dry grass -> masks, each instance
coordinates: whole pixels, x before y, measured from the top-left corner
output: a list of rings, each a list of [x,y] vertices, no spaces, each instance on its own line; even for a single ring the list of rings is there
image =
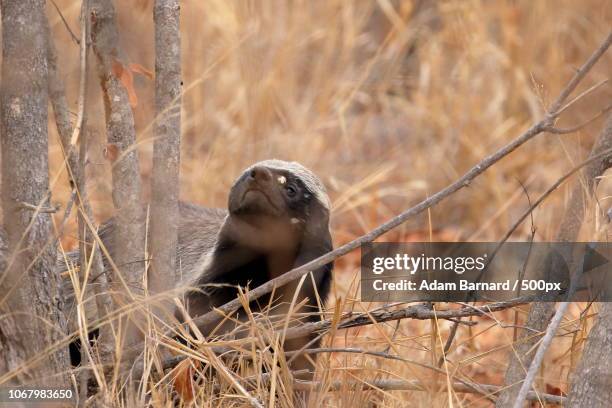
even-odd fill
[[[567,1],[453,1],[433,2],[377,0],[271,1],[182,1],[184,97],[183,101],[182,198],[211,206],[224,206],[229,186],[242,169],[257,160],[274,157],[300,161],[322,177],[333,201],[333,233],[336,246],[364,233],[396,213],[441,188],[541,116],[547,104],[608,32],[612,14],[610,2],[603,0]],[[534,198],[585,156],[603,121],[599,120],[576,133],[564,136],[542,135],[486,172],[472,186],[386,236],[385,240],[472,240],[491,241],[498,240],[528,206],[518,180],[524,183]],[[462,379],[501,385],[514,329],[500,327],[498,321],[513,323],[514,311],[496,313],[494,318],[479,318],[477,326],[461,326],[442,374],[405,362],[345,353],[325,353],[318,356],[316,378],[326,386],[337,380],[345,382],[390,378],[422,381],[426,391],[396,391],[322,392],[314,395],[316,405],[329,407],[490,406],[490,401],[473,394],[448,393],[447,381]],[[247,323],[249,338],[231,344],[219,337],[212,345],[232,348],[220,359],[206,347],[193,351],[165,340],[178,353],[191,355],[202,375],[197,385],[196,406],[245,406],[241,386],[266,406],[290,407],[291,382],[272,327],[279,324],[264,314]],[[450,325],[445,321],[405,321],[334,332],[324,338],[323,345],[385,352],[427,365],[436,365]],[[577,360],[597,306],[583,315],[584,305],[574,304],[547,357],[537,383],[540,390],[568,389],[568,377]],[[93,106],[88,120],[95,141],[89,148],[89,189],[97,216],[102,220],[112,214],[109,167],[103,155],[103,113],[93,73],[90,85]],[[154,68],[151,1],[118,2],[126,61]],[[127,406],[172,406],[168,380],[150,369],[160,362],[154,346],[146,349],[147,361],[142,391],[124,401],[118,384],[110,382],[105,395],[108,403]],[[368,311],[381,305],[358,302],[358,253],[338,261],[327,312]],[[148,191],[152,152],[153,82],[137,76],[138,106],[135,110],[143,181]],[[537,240],[551,240],[571,189],[566,185],[549,198],[534,214]],[[54,10],[49,11],[72,101],[76,101],[78,48],[70,39]],[[612,88],[608,83],[566,112],[559,125],[570,126],[584,121],[610,103]],[[592,203],[580,238],[600,238],[604,226]],[[611,71],[612,54],[608,53],[584,81],[582,90],[608,77]],[[58,1],[69,22],[76,27],[79,1]],[[51,150],[53,175],[64,171],[55,133]],[[54,188],[54,198],[65,203],[70,193],[63,175]],[[600,185],[599,204],[607,210],[609,181]],[[512,238],[527,239],[531,226],[526,222]],[[76,242],[74,225],[63,241],[68,248]],[[149,315],[150,338],[158,340],[160,332]],[[526,308],[517,308],[523,318]]]

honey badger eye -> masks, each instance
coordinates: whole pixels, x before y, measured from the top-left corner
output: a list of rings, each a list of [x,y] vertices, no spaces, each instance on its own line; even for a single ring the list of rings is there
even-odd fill
[[[285,188],[285,191],[288,197],[292,198],[296,196],[297,194],[297,190],[295,186],[291,185],[287,185]]]

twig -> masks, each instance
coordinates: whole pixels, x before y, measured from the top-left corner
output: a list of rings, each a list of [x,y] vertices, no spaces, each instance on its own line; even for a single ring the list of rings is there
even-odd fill
[[[489,264],[503,245],[528,216],[553,192],[561,185],[582,168],[599,160],[607,157],[612,154],[612,148],[590,157],[573,168],[559,179],[552,185],[525,211],[522,214],[515,222],[496,246],[489,258],[488,262]]]
[[[85,109],[86,88],[87,84],[87,67],[88,41],[88,26],[87,22],[88,12],[88,0],[83,0],[81,14],[81,29],[80,52],[80,75],[79,92],[77,113],[77,117],[70,140],[69,148],[72,150],[76,144],[79,138],[83,121]]]
[[[57,236],[57,241],[62,236],[69,217],[72,211],[72,209],[76,199],[76,191],[74,188],[71,192],[70,198],[66,204],[66,208],[65,208],[63,216],[56,234]]]
[[[58,212],[61,207],[59,204],[55,204],[49,207],[41,206],[34,205],[26,202],[20,202],[19,207],[24,210],[35,211],[38,213],[54,213]]]
[[[490,167],[528,141],[551,126],[565,100],[574,90],[587,73],[606,51],[612,42],[612,31],[600,46],[578,70],[551,106],[548,112],[543,119],[533,125],[521,135],[494,153],[486,157],[457,180],[420,203],[388,221],[366,234],[318,258],[288,272],[250,291],[247,295],[249,301],[255,300],[277,288],[282,286],[296,279],[309,272],[329,263],[366,243],[371,242],[383,234],[400,225],[412,217],[437,204],[444,199],[459,190],[468,186],[478,176]],[[242,306],[239,299],[235,299],[193,320],[199,327],[213,324],[220,320],[224,314],[230,314]]]
[[[560,115],[570,107],[574,105],[576,103],[581,99],[585,97],[589,94],[593,92],[600,87],[608,82],[608,79],[601,81],[581,93],[556,112],[556,116]]]
[[[456,320],[453,324],[450,329],[448,337],[445,344],[443,352],[438,361],[438,367],[442,366],[447,355],[449,351],[453,341],[456,335],[460,322],[460,320]]]
[[[454,319],[462,317],[486,315],[491,312],[503,310],[527,303],[534,299],[531,297],[527,296],[507,301],[493,303],[482,306],[466,306],[459,309],[437,310],[435,311],[424,305],[414,305],[395,311],[383,311],[358,314],[357,316],[347,318],[338,324],[338,329],[350,328],[384,322],[409,318],[421,320],[427,320],[436,317],[439,319]],[[332,325],[332,319],[308,323],[298,327],[288,329],[286,339],[290,339],[304,336],[313,332],[328,330]]]
[[[325,348],[317,348],[294,351],[286,351],[285,356],[294,356],[298,354],[309,354],[332,353],[348,353],[366,355],[387,359],[404,362],[412,364],[441,373],[446,373],[445,371],[430,365],[387,353],[388,352],[363,350],[363,349],[347,347],[343,348],[338,348],[329,347]]]
[[[56,10],[62,21],[65,27],[69,33],[72,39],[76,44],[80,44],[80,40],[79,39],[74,33],[70,27],[63,14],[54,0],[50,0]]]
[[[60,136],[61,146],[63,150],[65,164],[72,186],[77,187],[80,178],[79,167],[79,157],[74,145],[78,139],[84,115],[84,110],[86,94],[86,73],[87,39],[86,16],[81,15],[81,36],[82,40],[80,46],[80,81],[79,88],[77,120],[73,128],[70,122],[70,115],[68,105],[66,101],[64,82],[58,70],[57,51],[50,31],[47,46],[47,55],[49,74],[51,78],[49,82],[49,96],[53,107],[57,129]],[[77,188],[77,196],[80,203],[82,192]],[[87,0],[84,0],[83,7],[85,7]]]
[[[553,103],[549,109],[549,112],[553,112],[553,116],[558,116],[562,105],[569,95],[574,91],[578,84],[584,77],[586,74],[607,50],[612,42],[612,30],[603,42],[598,48],[580,68],[576,72],[573,77],[567,85],[562,91],[557,100]]]
[[[572,127],[566,128],[562,128],[550,127],[546,129],[547,132],[555,134],[567,134],[575,132],[593,122],[608,112],[612,109],[612,105],[609,105],[594,116],[586,121],[578,125]]]
[[[532,252],[533,243],[535,238],[536,230],[535,223],[533,213],[531,210],[530,215],[530,221],[531,229],[530,227],[529,247],[527,255],[524,260],[523,265],[519,273],[519,281],[522,280],[527,268],[527,265]],[[514,314],[513,341],[516,341],[518,336],[518,325],[519,311],[515,309]],[[526,186],[519,180],[519,182],[527,198],[529,206],[532,207],[532,201]],[[517,296],[520,296],[521,292],[521,288],[519,287],[517,292]]]
[[[570,300],[575,291],[583,271],[583,260],[577,263],[578,264],[570,285],[567,296],[568,301],[561,302],[550,323],[549,324],[532,361],[514,403],[513,408],[521,408],[533,383],[536,375],[541,365],[545,355],[553,340],[560,324],[570,303]]]
[[[521,388],[514,403],[513,408],[521,408],[525,400],[545,355],[553,339],[561,321],[570,302],[562,302],[549,325],[533,359]]]
[[[514,232],[522,223],[544,200],[562,184],[574,174],[582,168],[599,160],[607,157],[612,154],[612,147],[596,155],[592,155],[586,160],[582,162],[561,177],[538,198],[515,222],[502,238],[491,253],[483,270],[478,277],[477,280],[481,278],[488,267],[493,261],[496,255],[502,247]],[[534,233],[532,229],[532,240]],[[531,251],[528,252],[528,258]]]

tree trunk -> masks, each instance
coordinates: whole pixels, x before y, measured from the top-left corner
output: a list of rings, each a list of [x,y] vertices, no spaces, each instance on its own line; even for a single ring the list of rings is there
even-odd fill
[[[612,406],[612,366],[609,361],[612,354],[612,303],[602,303],[597,321],[589,333],[587,342],[583,351],[582,359],[572,375],[573,381],[571,385],[566,407],[571,408],[587,407],[594,408],[606,408]]]
[[[122,73],[129,68],[122,58],[122,52],[119,46],[119,40],[115,9],[111,0],[91,0],[90,5],[91,35],[93,50],[98,62],[98,74],[102,89],[106,116],[107,146],[108,157],[112,165],[112,196],[115,209],[116,227],[111,238],[117,251],[112,261],[122,275],[112,278],[115,290],[125,295],[118,302],[123,304],[134,302],[135,297],[143,294],[143,276],[145,264],[144,228],[141,198],[141,185],[138,156],[136,146],[134,119],[127,92],[121,80]],[[132,324],[127,332],[127,344],[136,341],[137,335],[135,328]],[[133,316],[132,323],[138,323]]]
[[[531,306],[525,327],[532,330],[522,330],[516,346],[509,354],[509,363],[505,378],[506,389],[501,393],[496,403],[497,408],[513,407],[514,400],[533,358],[534,353],[529,351],[533,349],[541,337],[533,333],[544,333],[555,311],[556,303],[550,302],[536,302]],[[610,158],[594,161],[584,169],[584,183],[577,183],[573,190],[569,204],[561,222],[557,236],[557,241],[566,242],[571,242],[577,239],[583,220],[586,206],[585,199],[585,192],[589,195],[593,193],[599,181],[599,178],[610,165]],[[612,115],[607,120],[605,127],[592,148],[591,156],[599,154],[612,147]],[[554,264],[550,268],[557,268]],[[520,356],[521,361],[516,357]]]
[[[180,47],[179,4],[178,0],[156,0],[154,7],[156,71],[156,127],[154,147],[150,236],[152,261],[149,284],[152,293],[157,293],[174,287],[176,281],[179,277],[176,270],[179,212],[178,214],[180,153],[181,75]]]
[[[54,112],[56,125],[65,156],[65,163],[72,187],[77,193],[75,197],[77,206],[82,210],[77,212],[79,237],[79,265],[88,265],[89,258],[93,252],[94,258],[91,263],[90,278],[96,297],[97,314],[98,318],[108,315],[112,310],[112,300],[108,291],[108,285],[107,272],[104,268],[100,249],[92,250],[96,244],[93,234],[87,226],[86,219],[93,223],[93,211],[89,201],[86,185],[85,161],[87,144],[87,134],[84,123],[71,124],[69,107],[66,98],[64,81],[58,66],[56,47],[51,33],[49,30],[47,55],[49,76],[49,97]],[[82,68],[79,101],[79,109],[83,110],[82,119],[85,123],[87,101],[88,45],[89,39],[86,22],[88,17],[87,2],[82,4],[82,30],[86,30],[80,37],[86,39],[85,47],[81,47]],[[100,328],[100,333],[97,343],[101,356],[109,356],[112,350],[112,331],[110,325],[105,325]],[[76,125],[80,129],[77,133],[77,138],[80,143],[80,154],[71,141]],[[78,320],[68,316],[68,327],[71,332],[70,320]],[[81,277],[85,275],[84,268],[80,270]]]
[[[55,269],[55,256],[49,211],[48,145],[47,124],[47,29],[44,0],[28,0],[16,1],[6,0],[1,2],[3,50],[1,90],[0,94],[2,143],[2,202],[7,245],[6,267],[3,272],[0,294],[0,314],[7,313],[0,324],[0,372],[4,373],[15,370],[17,383],[36,378],[36,384],[57,385],[68,385],[66,375],[69,365],[66,347],[50,352],[41,352],[65,337],[66,324],[62,311],[62,300],[59,296],[60,278]],[[23,364],[34,358],[28,365],[28,374],[23,369]]]
[[[612,407],[612,367],[609,362],[612,355],[612,303],[603,303],[596,323],[590,332],[582,355],[582,359],[572,376],[573,380],[570,390],[567,407]],[[598,144],[600,150],[612,148],[612,115],[608,120],[605,128]],[[603,162],[590,176],[602,174],[607,168],[611,167],[610,159],[608,162]]]

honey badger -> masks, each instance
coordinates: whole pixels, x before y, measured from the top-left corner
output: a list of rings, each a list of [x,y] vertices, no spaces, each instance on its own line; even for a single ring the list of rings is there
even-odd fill
[[[237,286],[254,288],[333,249],[329,226],[330,203],[324,185],[312,172],[298,163],[278,160],[265,160],[247,168],[231,187],[227,210],[206,208],[187,203],[179,203],[180,216],[177,267],[182,278],[178,285],[195,287],[199,289],[187,292],[185,296],[187,309],[191,317],[196,317],[237,297]],[[296,304],[307,298],[306,307],[299,312],[317,312],[317,294],[324,303],[330,288],[332,263],[311,272],[313,277],[304,279]],[[297,281],[276,290],[273,314],[285,313],[297,286]],[[111,256],[115,250],[112,240],[113,219],[102,225],[99,234]],[[284,346],[288,349],[298,349],[312,339],[289,340]],[[261,299],[251,305],[252,312],[260,311],[258,304],[267,305],[270,299]],[[306,368],[306,359],[296,359],[295,368]],[[201,328],[207,336],[213,327]],[[308,319],[317,319],[316,314],[312,313]],[[244,311],[238,311],[239,318],[244,316]],[[229,330],[227,325],[220,330]]]
[[[228,201],[228,209],[214,236],[214,244],[202,252],[198,265],[194,285],[203,290],[189,292],[186,297],[187,310],[192,317],[203,314],[235,298],[237,294],[236,285],[256,287],[294,268],[304,264],[332,250],[332,241],[329,229],[329,219],[330,203],[323,184],[313,173],[298,163],[275,160],[267,160],[255,164],[244,171],[231,188]],[[332,265],[330,264],[312,271],[312,278],[304,279],[296,304],[306,298],[309,307],[301,312],[317,312],[317,294],[324,303],[329,291]],[[272,315],[285,314],[299,284],[295,281],[275,291]],[[312,339],[287,340],[286,349],[299,349]],[[259,312],[259,305],[268,305],[269,299],[265,297],[249,305],[252,311]],[[295,368],[307,368],[306,359],[296,359]],[[316,314],[311,313],[309,319],[317,319]],[[213,327],[203,329],[209,333]]]

